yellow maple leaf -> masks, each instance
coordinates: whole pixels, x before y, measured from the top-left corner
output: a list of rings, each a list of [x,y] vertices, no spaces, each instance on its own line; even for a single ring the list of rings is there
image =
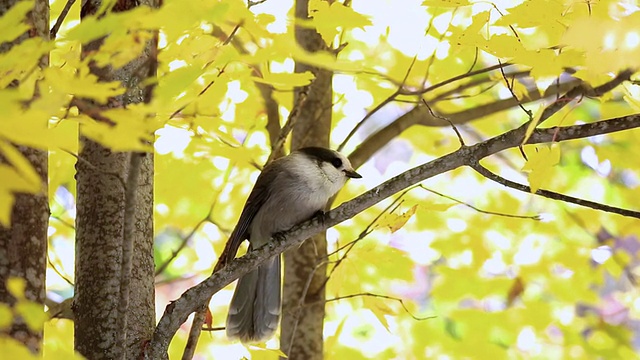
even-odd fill
[[[311,0],[309,3],[309,12],[313,19],[312,23],[327,45],[332,43],[340,28],[362,28],[372,24],[368,17],[355,11],[350,7],[345,6],[339,2],[334,2],[329,5],[329,2],[322,0]]]
[[[415,213],[418,207],[417,203],[407,211],[401,214],[389,214],[383,217],[378,224],[379,227],[388,227],[392,233],[397,231],[403,227],[407,222]]]
[[[363,301],[363,305],[375,315],[378,320],[385,328],[390,333],[389,325],[385,315],[393,315],[396,313],[379,298],[368,296],[364,296]]]
[[[289,89],[300,86],[305,86],[310,84],[315,77],[311,72],[308,71],[303,73],[277,73],[265,72],[261,78],[257,77],[250,78],[256,82],[269,84],[275,87]]]
[[[536,151],[530,156],[523,168],[524,171],[529,173],[528,178],[531,190],[534,194],[543,184],[549,180],[549,173],[552,167],[558,164],[560,159],[560,147],[556,144],[549,146],[544,146],[536,148]]]

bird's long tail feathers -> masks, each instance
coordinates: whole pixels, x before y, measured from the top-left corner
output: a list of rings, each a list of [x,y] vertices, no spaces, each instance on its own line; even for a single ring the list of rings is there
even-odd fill
[[[244,343],[253,343],[263,341],[272,336],[277,328],[281,311],[281,263],[280,256],[276,256],[240,278],[230,304],[226,325],[227,337],[231,339],[239,339]]]

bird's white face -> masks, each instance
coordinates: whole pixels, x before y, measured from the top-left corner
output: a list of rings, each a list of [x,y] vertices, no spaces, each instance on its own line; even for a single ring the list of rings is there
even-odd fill
[[[325,161],[321,163],[321,169],[327,177],[331,182],[338,183],[342,186],[350,176],[356,178],[360,177],[354,170],[348,159],[343,155],[337,152],[334,152],[335,158],[329,161]]]
[[[360,178],[361,176],[353,170],[352,166],[347,158],[341,154],[332,150],[320,148],[306,148],[295,152],[288,156],[288,168],[293,173],[297,174],[304,179],[304,183],[308,190],[313,193],[318,198],[318,202],[325,202],[334,195],[342,188],[349,177],[354,178]]]

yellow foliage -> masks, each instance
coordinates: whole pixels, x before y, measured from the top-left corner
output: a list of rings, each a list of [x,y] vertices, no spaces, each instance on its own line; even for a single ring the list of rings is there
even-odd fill
[[[550,182],[550,172],[553,167],[559,163],[560,159],[560,148],[558,144],[554,144],[549,146],[536,147],[534,152],[530,154],[528,160],[523,168],[523,171],[528,172],[528,178],[532,193],[534,193],[546,183]]]

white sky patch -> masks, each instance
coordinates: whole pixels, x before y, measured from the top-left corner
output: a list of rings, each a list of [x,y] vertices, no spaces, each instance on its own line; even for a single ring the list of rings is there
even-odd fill
[[[525,327],[519,334],[517,340],[517,347],[521,350],[526,352],[532,355],[539,353],[541,349],[541,346],[534,331],[532,327]]]
[[[471,265],[473,261],[473,253],[471,250],[467,249],[460,254],[456,256],[451,257],[448,261],[451,268],[455,269],[458,268]]]
[[[350,316],[345,320],[345,324],[339,338],[341,343],[359,350],[366,358],[375,358],[377,354],[397,344],[399,341],[398,337],[389,333],[371,311],[366,309],[361,309],[356,311],[352,311]],[[359,334],[358,330],[364,326],[373,327],[372,332],[365,337]],[[391,329],[393,320],[391,317],[386,317]]]
[[[248,137],[245,141],[244,146],[249,148],[256,147],[260,148],[264,147],[264,144],[268,144],[269,142],[267,138],[266,139],[266,134],[263,132],[254,131],[249,134],[248,133]]]
[[[287,58],[282,62],[274,61],[270,62],[269,69],[272,73],[291,73],[294,71],[295,67],[295,63],[292,58]]]
[[[618,43],[615,32],[611,31],[604,36],[603,41],[603,50],[606,51],[612,51],[616,49],[618,44]]]
[[[504,274],[507,270],[507,266],[503,259],[503,254],[499,251],[495,251],[490,259],[487,259],[484,263],[482,267],[485,272],[492,275]]]
[[[631,31],[626,34],[624,41],[624,46],[629,49],[631,50],[636,48],[636,47],[640,46],[640,32],[635,31]]]
[[[164,216],[168,215],[170,211],[169,207],[165,204],[163,203],[159,203],[155,205],[155,210],[159,215]]]
[[[592,250],[591,251],[591,258],[596,262],[600,264],[601,264],[605,263],[612,255],[611,247],[607,246],[601,246],[597,248]]]
[[[431,243],[436,239],[436,234],[433,232],[425,231],[418,233],[412,231],[408,231],[401,229],[395,233],[402,237],[398,247],[405,252],[410,257],[412,261],[419,265],[428,265],[440,257],[440,253],[430,247]],[[409,220],[410,222],[414,222],[415,217]]]
[[[514,256],[514,263],[521,265],[530,265],[535,264],[539,262],[543,252],[544,248],[544,240],[533,235],[529,235],[523,239],[519,247],[517,252]]]
[[[172,153],[175,158],[182,158],[184,155],[184,151],[191,141],[191,132],[187,130],[166,125],[164,127],[159,129],[156,131],[157,139],[154,145],[156,152],[161,155]]]
[[[187,65],[186,61],[182,60],[174,60],[168,63],[169,69],[171,71],[184,67],[188,66]]]
[[[449,218],[448,220],[447,218],[447,225],[450,230],[456,233],[460,233],[466,230],[467,228],[467,224],[465,220],[453,218]]]
[[[354,50],[349,53],[347,59],[351,61],[361,61],[365,59],[365,58],[364,54],[360,51],[358,50]]]
[[[227,97],[236,104],[244,102],[248,97],[248,93],[241,89],[241,84],[239,80],[235,80],[227,83]]]
[[[558,309],[554,310],[554,314],[556,318],[560,321],[561,324],[567,326],[571,325],[575,317],[575,310],[573,306],[565,306]]]
[[[216,241],[221,240],[223,236],[222,235],[219,230],[217,226],[211,223],[207,222],[205,222],[202,227],[202,232],[212,241]]]
[[[541,222],[546,223],[552,222],[556,220],[556,216],[554,214],[550,213],[540,213],[538,215]]]
[[[487,242],[501,250],[508,250],[512,245],[512,241],[500,233],[494,230],[486,231],[484,236]]]
[[[230,163],[230,160],[227,158],[219,156],[215,156],[212,160],[213,165],[219,170],[221,171],[225,171],[227,170]]]
[[[161,49],[165,48],[167,45],[167,39],[166,35],[163,31],[159,31],[158,34],[158,48]]]

